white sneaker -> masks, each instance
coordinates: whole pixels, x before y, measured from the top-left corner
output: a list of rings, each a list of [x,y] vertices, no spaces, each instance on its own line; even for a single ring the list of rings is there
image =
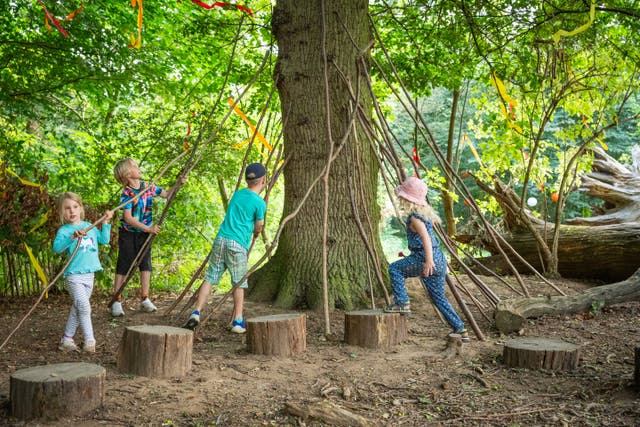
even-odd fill
[[[60,343],[58,349],[67,352],[75,352],[79,350],[77,346],[72,338],[69,338],[63,337]]]
[[[112,317],[121,317],[125,315],[122,305],[120,301],[116,301],[112,304],[111,309],[111,313]]]
[[[141,310],[142,310],[149,313],[157,311],[157,307],[152,303],[148,297],[141,302],[140,306]]]
[[[91,339],[93,340],[86,340],[84,343],[83,347],[83,351],[89,353],[95,353],[96,351],[96,343],[95,339]]]

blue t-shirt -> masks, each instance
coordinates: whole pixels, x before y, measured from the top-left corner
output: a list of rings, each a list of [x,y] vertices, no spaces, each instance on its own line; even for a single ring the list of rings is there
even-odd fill
[[[266,205],[263,199],[255,192],[247,188],[245,188],[234,193],[230,201],[223,221],[216,236],[234,240],[247,249],[250,248],[255,222],[260,220],[264,220],[266,209]]]
[[[65,277],[71,274],[84,274],[102,270],[98,254],[98,244],[108,244],[110,239],[111,224],[102,224],[101,231],[94,227],[82,238],[78,251],[64,273]],[[57,232],[53,244],[53,249],[56,253],[60,253],[66,250],[69,257],[74,251],[77,243],[77,239],[72,239],[74,232],[91,226],[91,223],[84,221],[76,225],[70,224],[63,225]]]

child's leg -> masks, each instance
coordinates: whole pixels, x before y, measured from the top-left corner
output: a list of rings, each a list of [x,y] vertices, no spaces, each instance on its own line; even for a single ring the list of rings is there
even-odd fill
[[[244,277],[247,271],[247,249],[238,243],[232,240],[225,240],[224,263],[229,270],[234,286]],[[245,289],[249,286],[245,278],[240,285],[234,290],[233,295],[234,300],[233,319],[234,320],[243,318],[244,288]]]
[[[141,291],[141,298],[143,300],[149,296],[150,288],[152,267],[151,258],[151,247],[148,247],[144,256],[140,258],[139,264]],[[141,250],[149,237],[149,233],[136,233],[135,240],[136,257]]]
[[[114,294],[123,284],[125,277],[137,255],[136,247],[135,245],[136,233],[120,229],[118,236],[118,254],[116,266],[116,273],[113,290]],[[121,299],[119,295],[118,300]]]
[[[212,288],[218,285],[221,276],[225,269],[223,258],[222,246],[219,239],[216,238],[213,244],[209,257],[208,266],[204,281],[200,287],[195,307],[195,311],[200,312],[208,302]]]
[[[464,329],[464,324],[447,298],[445,294],[445,278],[444,273],[421,278],[423,284],[437,309],[442,313],[445,319],[453,329],[455,332]]]
[[[94,276],[92,273],[73,275],[69,276],[67,282],[67,288],[74,301],[71,309],[70,314],[65,331],[65,337],[72,338],[79,324],[83,333],[85,341],[94,339],[94,335],[92,326],[91,315],[90,297],[92,293]]]
[[[233,319],[239,319],[243,318],[243,310],[244,292],[244,288],[239,287],[234,290],[233,295],[234,302],[233,315]]]
[[[113,287],[113,293],[114,293],[119,289],[122,284],[124,280],[125,275],[121,274],[116,274]]]
[[[212,284],[205,280],[199,289],[197,301],[195,306],[195,310],[199,312],[202,311],[208,300],[210,295]]]
[[[411,255],[403,258],[389,265],[389,270],[390,282],[394,297],[394,303],[399,306],[403,306],[409,304],[410,300],[406,290],[405,281],[406,277],[417,277],[422,273],[424,262],[419,256]]]
[[[141,298],[143,299],[149,296],[150,285],[151,275],[151,271],[142,271],[141,269],[140,273],[141,293]]]

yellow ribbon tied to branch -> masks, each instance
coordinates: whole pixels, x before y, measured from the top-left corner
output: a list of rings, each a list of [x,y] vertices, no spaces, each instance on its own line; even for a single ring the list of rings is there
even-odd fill
[[[522,128],[514,122],[515,118],[515,109],[519,103],[507,93],[504,83],[499,79],[494,70],[491,75],[491,81],[499,94],[500,100],[500,109],[503,116],[505,117],[508,127],[512,129],[516,132],[521,135],[523,134]],[[509,111],[506,110],[508,105]]]
[[[247,124],[251,131],[256,137],[263,146],[270,152],[272,151],[272,147],[261,132],[259,131],[247,117],[239,108],[237,105],[234,105],[234,101],[232,98],[228,98],[229,104],[233,106],[234,112]],[[235,145],[234,147],[237,148],[241,147],[247,144],[250,138]]]
[[[588,29],[593,23],[595,19],[595,1],[592,1],[590,6],[589,17],[587,22],[581,26],[571,31],[567,31],[562,29],[553,34],[552,38],[556,44],[559,42],[562,37],[569,37],[584,31]]]

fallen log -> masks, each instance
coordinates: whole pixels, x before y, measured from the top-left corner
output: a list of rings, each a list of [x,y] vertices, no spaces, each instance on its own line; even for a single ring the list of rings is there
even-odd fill
[[[627,223],[601,226],[582,226],[560,225],[560,244],[558,248],[558,272],[565,278],[588,278],[610,283],[626,279],[640,267],[640,223]],[[544,271],[536,240],[530,232],[522,231],[503,236],[505,240],[538,271]],[[484,266],[499,274],[509,274],[510,270],[503,257],[496,255],[477,259]],[[510,260],[519,272],[530,273],[530,270],[514,258]],[[553,227],[546,229],[547,241],[550,246]],[[457,236],[456,241],[470,242],[470,236]],[[482,246],[491,252],[493,248],[489,241],[483,241]]]
[[[638,172],[640,166],[637,162],[639,161],[640,149],[636,145],[632,150],[632,155],[635,163],[630,167],[622,164],[610,156],[598,146],[592,149],[594,159],[591,173],[581,174],[581,183],[579,191],[600,199],[605,202],[604,206],[597,215],[582,218],[573,218],[565,222],[576,225],[602,225],[619,223],[640,222],[640,176]]]
[[[594,157],[592,171],[581,175],[581,182],[579,190],[604,201],[604,205],[595,207],[590,217],[569,219],[559,226],[557,261],[551,260],[555,224],[536,217],[527,209],[522,210],[520,195],[507,185],[496,179],[494,188],[477,182],[487,193],[493,195],[503,209],[503,226],[506,231],[502,237],[517,253],[538,271],[553,274],[557,273],[564,277],[596,279],[609,283],[627,279],[640,265],[640,176],[637,172],[640,168],[636,162],[630,167],[621,164],[598,147],[592,149]],[[497,273],[512,273],[509,266],[491,240],[479,235],[457,235],[455,240],[479,246],[490,252],[492,256],[480,259],[481,264]],[[528,274],[532,271],[516,259],[510,259],[517,271]],[[640,148],[634,146],[634,159],[640,156]],[[557,271],[553,270],[557,262]],[[475,271],[482,267],[474,267]]]
[[[603,306],[607,306],[623,302],[640,300],[640,268],[630,277],[624,281],[592,288],[578,294],[566,296],[548,296],[528,298],[515,298],[501,301],[497,304],[494,316],[496,326],[501,332],[506,334],[523,330],[527,319],[547,315],[572,314],[588,311],[596,303]]]

